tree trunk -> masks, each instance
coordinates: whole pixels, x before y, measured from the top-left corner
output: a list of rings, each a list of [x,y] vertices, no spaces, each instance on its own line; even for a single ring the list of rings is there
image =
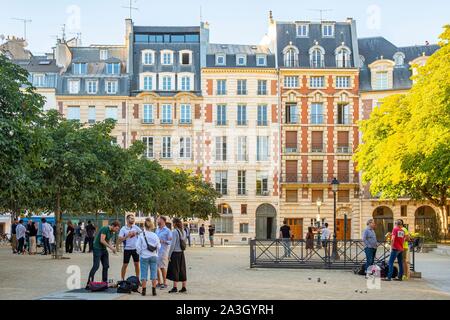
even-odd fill
[[[61,202],[61,195],[58,193],[56,197],[56,208],[55,212],[56,226],[56,234],[55,241],[56,247],[55,258],[58,259],[62,259],[63,257],[63,240],[62,238],[63,232],[61,206],[60,200]]]
[[[447,206],[445,205],[439,207],[439,211],[440,217],[439,217],[441,233],[444,238],[447,236],[448,230],[448,217]]]

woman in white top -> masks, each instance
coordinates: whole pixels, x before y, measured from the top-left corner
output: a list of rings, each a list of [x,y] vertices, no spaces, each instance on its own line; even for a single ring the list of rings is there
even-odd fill
[[[145,229],[138,239],[136,246],[136,250],[140,257],[140,267],[142,288],[142,296],[146,296],[146,289],[148,278],[148,272],[150,268],[150,279],[152,282],[152,295],[156,297],[157,275],[157,262],[158,252],[161,247],[160,241],[158,237],[152,230],[154,230],[154,225],[153,221],[149,217],[145,221]]]

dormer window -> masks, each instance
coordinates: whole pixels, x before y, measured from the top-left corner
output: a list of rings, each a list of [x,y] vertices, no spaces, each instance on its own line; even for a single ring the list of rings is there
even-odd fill
[[[267,56],[262,54],[258,54],[260,55],[257,55],[256,59],[257,63],[257,66],[266,66],[267,64]]]
[[[172,65],[173,63],[173,52],[168,50],[164,51],[161,51],[161,64],[164,65]]]
[[[322,27],[322,36],[325,37],[334,37],[334,25],[332,24],[323,24]]]
[[[153,65],[155,60],[154,58],[155,54],[154,51],[150,50],[146,50],[142,52],[142,61],[143,65]]]
[[[375,89],[378,90],[384,90],[389,89],[389,80],[388,82],[389,76],[387,71],[379,71],[375,73]]]
[[[78,75],[83,75],[87,74],[87,64],[85,63],[74,63],[73,66],[73,74]]]
[[[107,74],[114,75],[120,74],[120,63],[108,63],[107,66]]]
[[[339,68],[350,68],[351,66],[351,54],[350,49],[344,46],[340,46],[342,47],[337,48],[335,53],[336,57],[336,66]]]
[[[310,52],[310,64],[312,68],[322,68],[325,66],[324,59],[325,51],[322,47],[318,46],[314,46],[316,47],[311,48],[309,54]]]
[[[226,55],[224,54],[217,54],[216,57],[216,65],[221,66],[222,66],[226,65]]]
[[[394,56],[393,58],[395,63],[396,64],[394,65],[399,67],[404,65],[404,63],[405,55],[401,52],[397,52]]]
[[[298,25],[297,26],[297,37],[308,37],[309,31],[309,25],[307,24],[300,24]]]
[[[299,50],[296,47],[292,46],[288,46],[283,50],[284,60],[284,66],[287,67],[298,67],[299,64],[298,59]]]
[[[192,51],[186,50],[182,50],[181,52],[180,50],[179,56],[180,64],[183,65],[191,65],[192,63]]]
[[[244,54],[238,54],[236,57],[236,65],[239,66],[246,66],[247,62],[247,56]]]
[[[108,51],[107,49],[103,49],[101,50],[100,51],[100,60],[107,60],[108,58]]]

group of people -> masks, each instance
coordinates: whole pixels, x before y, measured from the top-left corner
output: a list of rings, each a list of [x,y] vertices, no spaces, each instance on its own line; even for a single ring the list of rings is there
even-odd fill
[[[140,281],[142,288],[141,294],[146,297],[147,291],[147,283],[151,281],[152,295],[157,296],[157,288],[163,290],[168,288],[168,280],[173,281],[173,286],[169,293],[187,293],[187,281],[186,262],[184,252],[188,244],[189,240],[185,227],[180,219],[173,219],[173,231],[168,228],[166,218],[162,216],[157,219],[157,225],[156,230],[152,218],[146,218],[143,231],[135,223],[134,215],[127,215],[126,220],[126,225],[121,228],[120,223],[117,221],[100,229],[93,242],[93,265],[90,271],[86,288],[89,289],[101,264],[102,268],[102,282],[108,282],[109,256],[108,249],[116,254],[118,248],[110,243],[113,235],[118,233],[118,244],[123,243],[123,261],[120,278],[125,279],[129,262],[133,259],[135,275]],[[178,283],[182,283],[182,289],[178,288]]]
[[[68,221],[67,223],[65,243],[65,252],[68,254],[75,252],[73,251],[86,253],[86,249],[89,244],[89,253],[93,253],[93,244],[97,228],[94,225],[91,221],[88,221],[86,225],[81,221],[75,226],[72,221]],[[83,248],[81,247],[83,243]]]
[[[35,221],[30,220],[25,224],[24,220],[20,220],[15,218],[11,227],[11,247],[13,254],[23,255],[27,253],[31,255],[37,255],[37,239],[39,227],[37,225]],[[49,254],[53,251],[55,235],[54,234],[54,228],[47,222],[45,218],[41,218],[42,228],[42,244],[44,248],[43,254]]]
[[[410,233],[406,227],[403,220],[400,219],[395,221],[395,225],[391,233],[387,235],[387,239],[390,240],[391,248],[390,258],[388,264],[388,270],[386,278],[381,279],[385,281],[401,281],[409,279],[409,244],[411,240]],[[374,219],[368,219],[367,226],[363,233],[362,240],[364,241],[366,258],[366,263],[365,268],[367,273],[368,268],[374,264],[378,243],[375,231],[376,224]],[[393,279],[394,271],[394,264],[396,259],[398,262],[398,276]]]

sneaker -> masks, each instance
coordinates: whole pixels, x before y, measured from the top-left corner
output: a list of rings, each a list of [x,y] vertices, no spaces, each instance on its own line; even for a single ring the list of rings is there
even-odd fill
[[[396,281],[403,281],[403,280],[399,278],[396,278],[392,280]]]
[[[160,289],[163,290],[167,288],[167,286],[165,285],[160,285]]]
[[[177,293],[178,291],[178,289],[176,288],[171,289],[168,293],[170,294],[173,293]]]
[[[184,287],[178,292],[181,293],[187,293],[187,289]]]
[[[404,281],[409,279],[405,274],[402,279]]]

